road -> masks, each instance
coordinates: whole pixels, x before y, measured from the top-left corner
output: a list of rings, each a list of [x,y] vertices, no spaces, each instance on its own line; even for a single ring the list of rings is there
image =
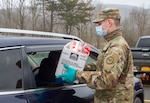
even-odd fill
[[[145,102],[143,103],[150,103],[150,85],[144,85],[144,100]]]

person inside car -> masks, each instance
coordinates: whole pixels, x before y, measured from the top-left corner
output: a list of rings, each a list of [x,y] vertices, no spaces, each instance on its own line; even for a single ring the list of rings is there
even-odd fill
[[[55,80],[60,80],[55,78],[55,73],[58,62],[60,55],[61,51],[50,51],[48,58],[44,58],[41,62],[39,71],[37,77],[37,85],[40,86],[50,86],[54,85],[59,84],[59,83],[60,82]]]

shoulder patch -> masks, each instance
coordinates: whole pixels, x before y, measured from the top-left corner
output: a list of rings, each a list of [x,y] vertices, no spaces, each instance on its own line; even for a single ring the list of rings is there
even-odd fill
[[[107,58],[106,56],[106,63],[108,64],[112,64],[114,62],[114,58],[112,56],[108,56]]]
[[[104,69],[109,70],[107,71],[111,70],[112,67],[117,64],[117,63],[119,59],[119,54],[115,51],[111,51],[111,53],[110,51],[104,59]]]

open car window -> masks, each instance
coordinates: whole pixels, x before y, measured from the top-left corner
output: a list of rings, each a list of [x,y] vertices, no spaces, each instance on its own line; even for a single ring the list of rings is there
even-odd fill
[[[28,53],[28,57],[31,67],[34,68],[40,66],[40,64],[42,60],[42,59],[47,58],[50,51],[46,51],[42,52],[34,52]]]
[[[28,60],[31,67],[34,75],[35,81],[38,87],[41,86],[52,86],[50,85],[54,86],[55,78],[55,74],[57,66],[57,62],[58,63],[61,52],[61,50],[43,50],[45,51],[29,52],[28,55]],[[88,64],[92,62],[95,62],[98,55],[98,54],[92,51],[91,52],[86,62],[86,64]]]
[[[88,64],[96,61],[97,59],[98,53],[92,52],[92,50],[86,62],[86,64]]]

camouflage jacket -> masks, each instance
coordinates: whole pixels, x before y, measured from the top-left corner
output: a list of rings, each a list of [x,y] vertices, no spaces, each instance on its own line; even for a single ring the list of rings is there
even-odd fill
[[[133,64],[132,55],[130,49],[130,48],[125,40],[122,36],[122,33],[120,29],[118,29],[116,30],[110,34],[105,36],[105,38],[107,41],[98,57],[96,62],[89,64],[85,66],[84,71],[77,71],[76,77],[80,82],[85,83],[91,88],[95,89],[94,103],[132,103],[133,101]]]

